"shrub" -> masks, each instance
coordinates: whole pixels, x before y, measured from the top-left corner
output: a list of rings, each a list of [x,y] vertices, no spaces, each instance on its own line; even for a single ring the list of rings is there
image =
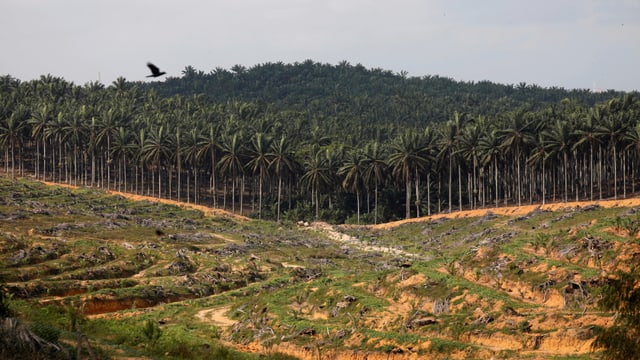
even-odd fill
[[[5,284],[0,284],[0,319],[3,318],[11,317],[15,314],[14,313],[10,307],[11,295],[6,289],[4,285]]]
[[[162,334],[162,330],[161,330],[156,322],[150,319],[148,319],[145,323],[142,332],[145,337],[151,344],[151,345],[155,345],[155,344]]]

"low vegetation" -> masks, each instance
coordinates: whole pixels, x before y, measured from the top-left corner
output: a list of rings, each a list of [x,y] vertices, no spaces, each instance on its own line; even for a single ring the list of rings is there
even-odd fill
[[[636,336],[637,321],[633,298],[611,297],[616,288],[636,289],[635,267],[640,249],[637,234],[638,210],[633,207],[568,206],[554,211],[537,210],[524,215],[504,216],[487,209],[465,216],[434,218],[387,227],[260,221],[223,213],[207,214],[193,208],[116,196],[95,189],[48,186],[35,181],[0,178],[0,355],[4,358],[114,359],[123,357],[185,359],[336,359],[350,356],[357,359],[453,358],[587,359],[594,356],[629,353],[619,347]]]

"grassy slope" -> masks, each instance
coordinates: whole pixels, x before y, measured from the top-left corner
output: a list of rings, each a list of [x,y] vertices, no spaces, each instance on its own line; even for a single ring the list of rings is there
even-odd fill
[[[638,218],[625,207],[566,208],[515,215],[478,214],[447,219],[425,219],[392,227],[299,226],[241,219],[219,212],[209,212],[148,201],[134,201],[95,190],[71,189],[0,178],[0,278],[13,294],[12,305],[33,328],[57,328],[63,340],[72,343],[76,337],[70,330],[74,321],[103,355],[113,357],[168,355],[175,358],[251,358],[252,355],[230,352],[224,343],[245,351],[282,357],[281,352],[312,360],[320,356],[369,354],[369,359],[403,359],[427,354],[431,357],[484,358],[488,357],[521,358],[590,358],[590,344],[598,328],[610,324],[611,314],[599,313],[595,306],[601,289],[602,277],[629,264],[640,250],[635,240],[625,232]],[[148,320],[162,331],[158,340],[143,330]]]

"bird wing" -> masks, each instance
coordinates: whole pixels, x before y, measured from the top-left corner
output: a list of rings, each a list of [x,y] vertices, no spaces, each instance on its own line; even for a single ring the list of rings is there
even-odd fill
[[[148,61],[147,65],[151,71],[153,75],[158,75],[160,71],[158,67],[153,64],[149,62]]]

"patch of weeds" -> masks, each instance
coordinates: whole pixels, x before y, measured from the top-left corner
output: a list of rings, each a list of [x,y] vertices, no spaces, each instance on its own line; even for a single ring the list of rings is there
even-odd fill
[[[153,348],[162,334],[162,331],[159,326],[157,322],[151,319],[146,320],[142,329],[142,333],[147,340],[150,346]]]
[[[451,353],[463,351],[473,346],[469,344],[447,339],[437,338],[431,338],[430,340],[429,351],[440,354],[447,353]]]
[[[614,219],[614,223],[615,227],[626,232],[629,236],[634,237],[640,232],[640,215],[636,214],[635,216],[618,216]]]

